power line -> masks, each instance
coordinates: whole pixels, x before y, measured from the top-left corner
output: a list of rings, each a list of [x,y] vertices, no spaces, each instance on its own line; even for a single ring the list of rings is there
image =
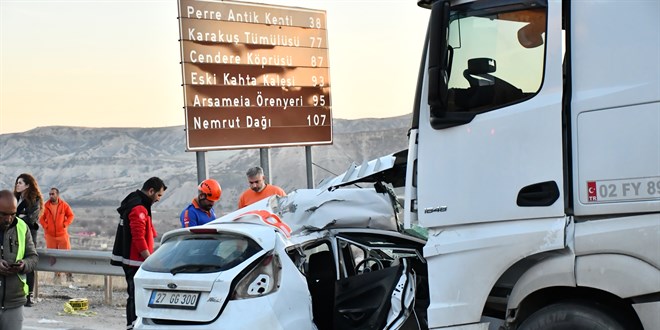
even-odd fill
[[[312,161],[312,165],[313,165],[335,176],[338,175],[329,170],[313,162]]]

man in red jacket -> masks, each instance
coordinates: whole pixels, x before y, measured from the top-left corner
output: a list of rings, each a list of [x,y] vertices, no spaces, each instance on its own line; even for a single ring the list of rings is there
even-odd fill
[[[127,330],[133,329],[134,322],[137,318],[135,308],[135,290],[134,277],[140,266],[154,251],[154,238],[158,235],[153,225],[151,208],[153,204],[159,201],[167,188],[162,179],[153,177],[144,182],[142,188],[131,193],[125,197],[117,211],[121,217],[118,225],[110,263],[116,266],[122,266],[125,274],[128,295],[126,307]]]
[[[47,248],[52,249],[60,249],[71,250],[68,228],[75,218],[71,208],[67,202],[60,198],[59,189],[55,187],[51,187],[49,194],[49,199],[44,205],[43,212],[39,219],[40,224],[44,228],[44,232]],[[55,273],[55,282],[61,282],[61,273]],[[67,272],[66,276],[68,282],[73,282],[72,274]]]

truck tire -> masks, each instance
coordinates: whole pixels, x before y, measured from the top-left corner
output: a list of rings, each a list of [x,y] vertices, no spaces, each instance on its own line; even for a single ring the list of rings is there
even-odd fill
[[[599,309],[588,304],[573,302],[561,302],[543,308],[535,312],[520,325],[519,330],[627,330],[620,321]]]

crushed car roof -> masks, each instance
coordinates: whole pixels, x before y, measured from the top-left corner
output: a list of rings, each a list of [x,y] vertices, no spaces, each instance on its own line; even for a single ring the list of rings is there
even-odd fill
[[[253,211],[260,210],[266,210],[277,216],[290,227],[292,236],[301,232],[343,227],[369,228],[385,230],[397,231],[398,227],[395,216],[392,202],[388,194],[376,192],[374,188],[346,188],[337,190],[317,189],[301,189],[295,190],[286,196],[272,196],[226,215],[213,221],[212,223],[233,221],[240,218]]]

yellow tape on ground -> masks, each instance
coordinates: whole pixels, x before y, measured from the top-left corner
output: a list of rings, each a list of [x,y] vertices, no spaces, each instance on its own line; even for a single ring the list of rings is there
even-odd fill
[[[87,317],[96,315],[98,313],[91,311],[84,311],[82,312],[74,310],[74,309],[69,302],[65,302],[63,306],[63,312],[58,312],[58,315],[67,315],[80,316]]]

